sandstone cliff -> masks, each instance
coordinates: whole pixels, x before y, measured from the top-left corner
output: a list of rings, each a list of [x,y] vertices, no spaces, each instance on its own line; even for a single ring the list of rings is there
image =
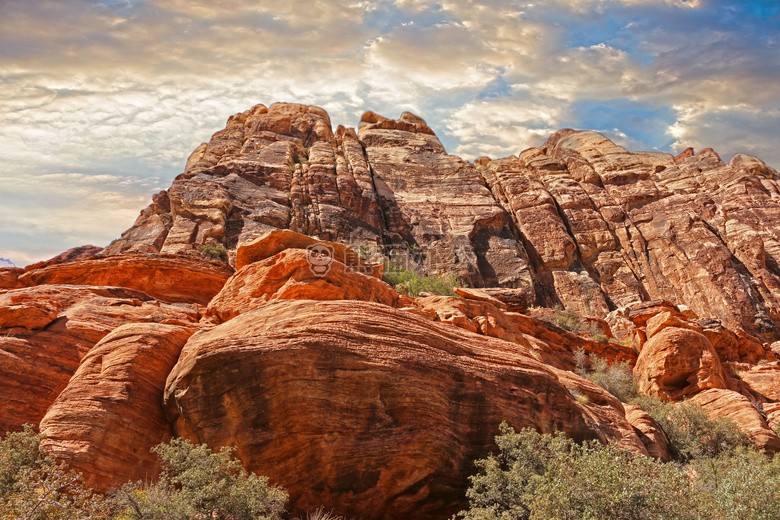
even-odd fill
[[[559,131],[544,145],[501,160],[479,159],[472,164],[448,154],[423,119],[405,112],[397,121],[367,111],[356,130],[339,127],[334,134],[327,114],[320,108],[277,103],[267,108],[263,104],[230,118],[226,127],[192,153],[185,172],[141,214],[135,224],[101,254],[151,253],[176,254],[200,249],[203,244],[222,244],[233,260],[236,248],[276,227],[402,256],[431,273],[453,273],[473,287],[515,287],[528,305],[571,307],[586,315],[600,316],[633,303],[661,298],[688,307],[699,315],[771,340],[779,340],[780,295],[780,192],[777,172],[755,158],[738,155],[725,165],[712,149],[673,156],[660,153],[630,153],[595,132]]]
[[[461,507],[473,460],[490,452],[500,423],[616,443],[633,452],[669,459],[665,435],[645,411],[628,405],[576,373],[578,351],[631,365],[641,393],[672,401],[691,398],[713,415],[730,416],[765,452],[780,452],[780,336],[778,332],[780,195],[777,173],[756,159],[738,155],[726,166],[712,150],[678,155],[629,153],[596,133],[565,130],[554,134],[544,146],[502,159],[480,158],[472,164],[447,154],[431,129],[418,117],[405,112],[397,121],[366,112],[357,131],[340,127],[333,133],[327,113],[315,107],[274,103],[231,117],[226,128],[194,152],[170,189],[157,194],[132,227],[107,248],[81,247],[25,269],[0,268],[0,430],[16,430],[31,422],[47,435],[43,448],[84,473],[89,486],[105,492],[129,480],[154,478],[159,469],[148,448],[175,435],[217,447],[233,444],[247,468],[267,475],[290,492],[289,509],[297,515],[322,505],[343,515],[374,520],[448,518]],[[382,254],[396,264],[457,276],[471,287],[456,289],[460,297],[425,294],[413,299],[382,281]],[[544,320],[560,304],[589,317],[591,333],[567,331]],[[308,248],[317,243],[333,255],[324,271],[313,270]]]

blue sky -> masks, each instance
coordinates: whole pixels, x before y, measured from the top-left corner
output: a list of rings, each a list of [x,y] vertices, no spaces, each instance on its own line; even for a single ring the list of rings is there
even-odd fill
[[[712,147],[727,161],[735,152],[756,155],[775,168],[780,167],[780,2],[719,0],[554,0],[534,2],[452,0],[435,3],[416,0],[355,1],[295,0],[246,1],[238,0],[0,0],[0,147],[4,158],[0,173],[0,255],[22,266],[81,244],[104,245],[128,228],[154,192],[168,187],[192,150],[224,126],[227,117],[259,103],[298,102],[319,105],[329,111],[333,125],[355,126],[366,109],[394,118],[407,109],[424,117],[450,152],[470,160],[482,155],[504,157],[538,145],[560,128],[595,129],[631,150],[679,151]]]

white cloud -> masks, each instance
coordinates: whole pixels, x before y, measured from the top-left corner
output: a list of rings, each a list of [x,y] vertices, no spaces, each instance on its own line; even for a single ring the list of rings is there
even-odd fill
[[[320,105],[330,112],[332,123],[354,126],[366,109],[394,118],[406,109],[424,117],[453,152],[470,159],[479,155],[504,156],[541,143],[552,133],[564,126],[587,127],[588,120],[571,108],[584,100],[606,103],[618,98],[651,108],[669,107],[665,123],[677,146],[714,147],[724,154],[750,152],[777,166],[780,161],[773,138],[780,130],[780,55],[776,28],[765,38],[755,21],[743,21],[740,12],[723,10],[716,0],[554,0],[543,2],[387,0],[339,3],[326,0],[275,0],[260,3],[248,0],[130,0],[124,4],[86,0],[42,0],[34,2],[3,2],[0,6],[0,147],[5,155],[0,177],[0,251],[39,251],[34,244],[46,241],[62,249],[86,242],[105,242],[128,226],[156,189],[168,186],[193,148],[223,126],[228,116],[257,104],[288,101]],[[643,145],[634,128],[616,116],[597,126],[630,148]],[[719,9],[733,18],[717,23],[711,18],[690,18]],[[598,32],[622,16],[624,25],[608,34]]]

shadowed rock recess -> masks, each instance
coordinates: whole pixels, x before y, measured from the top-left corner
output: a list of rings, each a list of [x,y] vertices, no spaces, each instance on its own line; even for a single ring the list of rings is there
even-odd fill
[[[105,249],[85,245],[24,269],[0,268],[0,428],[14,431],[31,422],[47,435],[43,448],[85,474],[87,484],[104,493],[129,480],[154,479],[160,469],[149,448],[176,435],[217,448],[234,445],[244,465],[288,489],[291,515],[323,506],[337,514],[368,520],[443,520],[462,508],[474,459],[490,453],[500,423],[616,443],[636,453],[668,459],[667,439],[649,415],[577,375],[577,351],[630,364],[640,393],[670,401],[692,398],[713,416],[732,417],[758,447],[772,453],[780,448],[780,246],[780,176],[760,160],[739,154],[725,165],[712,149],[693,154],[630,153],[596,132],[561,130],[543,145],[503,159],[478,158],[473,164],[448,154],[422,118],[406,112],[396,121],[367,111],[356,129],[331,126],[327,112],[317,107],[279,103],[231,116],[225,128],[195,150],[170,188],[157,194],[132,227]],[[428,275],[453,275],[469,287],[455,290],[460,297],[423,294],[413,299],[382,281],[382,269],[409,268]],[[570,332],[548,322],[557,306],[586,317],[591,332]],[[314,269],[308,248],[316,243],[333,257]]]

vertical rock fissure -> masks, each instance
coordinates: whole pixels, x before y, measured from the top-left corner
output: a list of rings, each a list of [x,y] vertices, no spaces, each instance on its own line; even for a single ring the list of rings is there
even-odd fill
[[[390,235],[389,226],[387,221],[385,203],[382,197],[380,197],[376,184],[375,176],[375,172],[365,147],[362,142],[358,140],[360,146],[367,165],[372,187],[377,205],[379,220],[381,228],[380,231],[380,238],[382,242],[381,246],[387,248],[392,242]]]

